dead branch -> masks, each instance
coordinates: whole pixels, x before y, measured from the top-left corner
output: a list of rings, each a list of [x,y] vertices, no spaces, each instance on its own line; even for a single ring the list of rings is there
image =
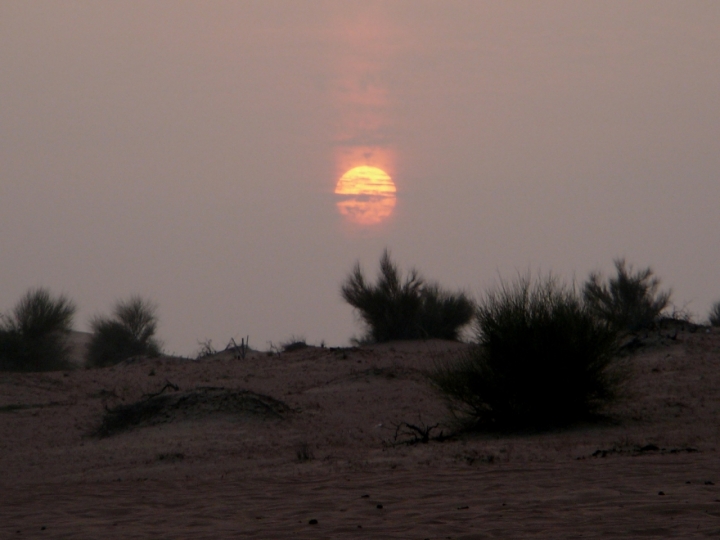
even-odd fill
[[[245,338],[241,338],[241,343],[238,345],[234,338],[231,338],[225,350],[233,352],[233,358],[237,360],[242,359],[244,360],[249,349],[249,335]]]
[[[439,422],[433,425],[427,425],[420,421],[418,425],[409,423],[404,421],[397,424],[393,424],[395,430],[392,442],[384,442],[383,444],[387,446],[412,445],[419,443],[427,443],[431,440],[442,441],[446,439],[442,430],[438,436],[431,436],[432,431],[440,426]]]
[[[160,395],[166,390],[170,388],[176,391],[179,391],[179,387],[173,383],[166,381],[166,383],[163,387],[159,392],[146,394],[143,397],[143,399],[150,399],[156,397]]]

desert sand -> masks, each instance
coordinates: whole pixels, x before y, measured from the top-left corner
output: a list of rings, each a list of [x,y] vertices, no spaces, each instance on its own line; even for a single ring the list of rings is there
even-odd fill
[[[404,422],[420,427],[438,425],[429,435],[449,434],[453,427],[444,402],[424,380],[423,371],[458,354],[466,345],[442,341],[402,342],[345,349],[309,347],[279,354],[252,352],[243,360],[224,353],[198,360],[175,358],[137,359],[110,368],[34,374],[0,373],[0,537],[11,538],[422,538],[480,539],[487,538],[700,537],[720,535],[720,464],[718,457],[720,394],[720,331],[702,329],[661,338],[639,350],[630,360],[633,376],[625,391],[626,398],[609,408],[603,421],[544,433],[482,434],[456,436],[444,441],[413,442],[414,437],[395,430]],[[130,428],[98,436],[106,409],[137,402],[160,391],[167,407]]]

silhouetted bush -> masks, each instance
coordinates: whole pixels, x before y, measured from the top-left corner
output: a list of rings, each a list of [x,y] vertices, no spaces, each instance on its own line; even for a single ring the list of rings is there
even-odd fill
[[[74,304],[64,296],[53,297],[46,288],[30,289],[18,303],[10,314],[1,316],[0,325],[0,367],[4,370],[27,371],[45,371],[65,369],[69,367],[69,353],[68,338],[76,308]]]
[[[95,317],[91,322],[93,334],[88,347],[88,365],[98,367],[113,365],[134,356],[158,356],[161,352],[160,344],[154,337],[157,325],[156,306],[150,302],[134,295],[128,302],[118,302],[114,309],[114,318]]]
[[[712,326],[720,326],[720,301],[714,303],[711,309],[708,317],[709,321]]]
[[[458,339],[460,330],[471,321],[474,309],[473,302],[462,293],[450,293],[443,290],[435,283],[427,283],[416,270],[411,270],[404,279],[397,267],[390,259],[389,252],[385,250],[380,261],[380,273],[375,286],[367,283],[358,262],[341,289],[342,297],[358,311],[368,330],[364,341],[383,342],[393,340],[424,339],[435,338],[453,340]]]
[[[617,348],[616,332],[610,325],[594,316],[586,307],[574,289],[561,285],[551,276],[533,284],[527,276],[510,285],[502,283],[499,289],[489,292],[479,303],[475,319],[476,341],[472,348],[457,361],[437,366],[430,374],[430,380],[447,399],[452,412],[475,427],[486,429],[531,428],[544,428],[564,425],[586,417],[613,398],[622,374],[615,363]]]
[[[671,293],[667,291],[658,292],[660,281],[654,277],[650,267],[632,274],[632,267],[626,266],[625,259],[616,259],[614,263],[617,271],[617,277],[608,279],[607,283],[603,283],[599,273],[591,273],[583,291],[585,301],[588,307],[595,316],[607,321],[619,330],[633,332],[653,327],[663,311],[668,306]]]

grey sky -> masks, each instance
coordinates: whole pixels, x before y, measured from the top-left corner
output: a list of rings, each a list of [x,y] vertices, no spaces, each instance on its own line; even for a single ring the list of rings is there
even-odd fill
[[[310,341],[341,345],[361,330],[337,291],[356,259],[374,274],[382,248],[389,247],[402,267],[415,266],[444,285],[479,294],[498,280],[529,268],[584,279],[591,269],[611,270],[613,257],[624,256],[637,267],[650,265],[674,292],[674,300],[703,319],[712,301],[720,299],[720,256],[716,236],[720,226],[720,3],[713,1],[610,1],[479,2],[474,0],[311,1],[9,1],[0,4],[0,310],[8,310],[29,287],[43,285],[72,297],[81,307],[76,326],[85,330],[90,315],[108,312],[114,301],[139,292],[160,304],[160,333],[170,351],[192,355],[199,339],[212,338],[216,346],[248,334],[254,347],[300,334]],[[380,226],[361,227],[345,222],[335,207],[334,186],[346,163],[367,146],[371,160],[385,160],[399,190],[394,215]]]

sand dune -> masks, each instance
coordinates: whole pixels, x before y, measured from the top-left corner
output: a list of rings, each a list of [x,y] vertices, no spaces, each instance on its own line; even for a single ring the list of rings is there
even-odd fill
[[[444,442],[396,444],[413,437],[395,433],[402,421],[419,426],[436,425],[433,435],[452,430],[443,402],[424,381],[422,370],[458,353],[463,344],[434,341],[397,343],[349,349],[308,348],[272,356],[255,352],[243,361],[220,355],[199,361],[168,358],[134,361],[106,369],[36,374],[0,373],[0,531],[3,537],[112,538],[181,537],[204,538],[448,538],[641,536],[646,537],[702,537],[720,534],[720,469],[718,458],[720,395],[720,332],[683,333],[640,351],[632,360],[634,377],[627,389],[628,398],[611,409],[607,422],[539,434],[460,436]],[[160,391],[169,398],[148,418],[110,436],[96,436],[106,408],[135,403]],[[236,404],[240,394],[264,396],[278,403],[277,414],[263,415]]]

